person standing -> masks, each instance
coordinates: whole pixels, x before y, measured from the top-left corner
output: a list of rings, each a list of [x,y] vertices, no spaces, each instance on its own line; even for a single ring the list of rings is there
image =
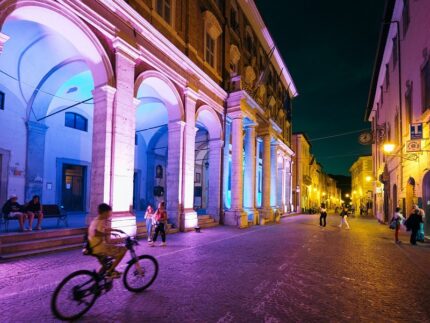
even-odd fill
[[[414,208],[418,210],[419,210],[422,220],[422,221],[418,230],[417,237],[417,241],[424,242],[425,240],[424,224],[425,218],[425,211],[422,209],[417,205],[415,205]]]
[[[320,209],[320,225],[321,227],[325,227],[326,225],[327,211],[326,207],[324,203],[322,203]]]
[[[26,211],[28,218],[29,224],[29,228],[30,232],[32,230],[33,222],[34,218],[37,217],[37,221],[38,219],[36,230],[42,230],[41,225],[43,218],[43,209],[42,205],[40,201],[40,197],[38,195],[34,195],[32,199],[26,206]]]
[[[151,246],[154,246],[154,244],[157,240],[158,236],[158,234],[160,234],[162,239],[162,243],[161,246],[166,246],[166,238],[165,227],[167,224],[167,213],[165,209],[165,204],[164,202],[160,202],[157,210],[154,215],[156,225],[154,233],[153,241],[151,242]]]
[[[402,210],[398,207],[397,207],[392,221],[395,222],[395,243],[399,243],[401,242],[398,237],[399,232],[401,224],[404,219],[404,218],[400,211]]]
[[[416,245],[417,239],[417,235],[420,228],[420,224],[423,222],[420,210],[418,208],[414,208],[411,215],[408,218],[405,223],[408,230],[412,230],[411,231],[410,243],[413,245]]]
[[[152,228],[155,221],[154,216],[154,211],[151,205],[149,204],[147,207],[144,218],[146,222],[147,235],[147,239],[149,243],[152,242]]]
[[[349,224],[347,220],[348,216],[348,208],[344,205],[340,214],[341,218],[340,225],[339,223],[339,228],[342,228],[343,223],[345,223],[347,229],[349,230],[350,228]]]

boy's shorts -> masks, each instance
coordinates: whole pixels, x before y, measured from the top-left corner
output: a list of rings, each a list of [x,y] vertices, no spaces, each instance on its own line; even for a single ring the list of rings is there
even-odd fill
[[[127,248],[123,246],[117,246],[119,245],[100,243],[102,244],[100,244],[93,248],[92,253],[96,255],[101,255],[116,258],[123,254],[123,253],[127,251]]]

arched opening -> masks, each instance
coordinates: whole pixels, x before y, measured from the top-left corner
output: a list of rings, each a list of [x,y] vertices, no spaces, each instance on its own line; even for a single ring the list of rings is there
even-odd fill
[[[137,212],[138,220],[143,220],[142,215],[147,206],[152,205],[155,209],[160,201],[166,202],[169,220],[173,224],[178,224],[181,174],[180,164],[181,158],[182,128],[183,108],[178,94],[173,85],[160,74],[154,71],[149,71],[140,75],[136,83],[136,97],[140,102],[136,111],[135,169],[133,206]]]
[[[407,180],[406,187],[406,194],[404,206],[404,214],[410,214],[411,211],[413,207],[413,205],[417,203],[415,200],[416,195],[415,192],[415,179],[411,177]]]
[[[395,184],[393,185],[392,194],[393,198],[392,199],[392,209],[391,216],[393,216],[395,211],[399,204],[398,201],[398,193],[397,184]]]
[[[207,106],[203,106],[198,109],[196,120],[195,154],[194,193],[194,207],[198,215],[209,215],[219,221],[220,205],[220,188],[221,182],[220,173],[221,169],[222,129],[218,115],[214,110]]]
[[[0,91],[5,94],[5,108],[1,111],[0,126],[2,133],[0,140],[0,150],[10,152],[9,165],[17,170],[8,177],[7,193],[18,195],[20,203],[28,202],[31,196],[36,194],[41,196],[43,204],[57,204],[63,206],[66,211],[77,213],[69,218],[70,224],[85,225],[85,214],[89,211],[90,177],[92,150],[93,118],[94,106],[91,94],[95,87],[107,84],[112,78],[112,72],[107,56],[97,39],[79,19],[59,12],[55,4],[43,7],[28,5],[17,7],[12,4],[3,11],[8,15],[1,17],[1,32],[9,37],[0,56]]]
[[[422,185],[423,189],[423,196],[422,194],[423,200],[423,208],[425,211],[426,216],[425,221],[425,229],[426,235],[430,235],[430,170],[429,172],[428,170],[423,179]]]

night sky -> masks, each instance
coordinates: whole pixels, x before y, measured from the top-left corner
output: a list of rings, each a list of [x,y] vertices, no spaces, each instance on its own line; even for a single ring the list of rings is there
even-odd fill
[[[370,146],[361,146],[358,142],[358,133],[325,140],[312,140],[319,138],[367,128],[371,125],[363,121],[380,28],[385,4],[385,0],[364,0],[356,1],[334,0],[255,0],[273,38],[285,61],[297,87],[299,95],[293,102],[293,132],[306,132],[312,141],[312,151],[327,173],[349,175],[348,169],[359,155],[370,153]]]

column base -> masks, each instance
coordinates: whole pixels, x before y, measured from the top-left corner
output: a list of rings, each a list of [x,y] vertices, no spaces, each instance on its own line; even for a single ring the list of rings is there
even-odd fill
[[[189,231],[194,229],[194,228],[198,226],[198,219],[196,211],[193,209],[184,209],[183,213],[180,216],[180,231],[183,232]]]
[[[209,215],[214,218],[216,222],[219,222],[220,220],[220,209],[216,207],[208,207],[206,210],[207,215]]]
[[[248,223],[252,223],[252,225],[257,225],[259,220],[259,213],[257,209],[251,208],[245,208],[244,212],[245,211],[247,213],[248,217]]]
[[[247,228],[248,226],[248,214],[243,210],[229,210],[225,212],[224,219],[224,224],[227,225],[236,226],[239,228]]]
[[[259,214],[260,214],[259,223],[261,225],[265,225],[274,221],[274,213],[273,209],[269,208],[267,209],[260,209]]]
[[[111,228],[116,229],[122,230],[123,231],[128,235],[132,236],[136,236],[137,234],[137,230],[136,219],[135,215],[127,211],[123,211],[125,212],[113,212],[111,222]]]

